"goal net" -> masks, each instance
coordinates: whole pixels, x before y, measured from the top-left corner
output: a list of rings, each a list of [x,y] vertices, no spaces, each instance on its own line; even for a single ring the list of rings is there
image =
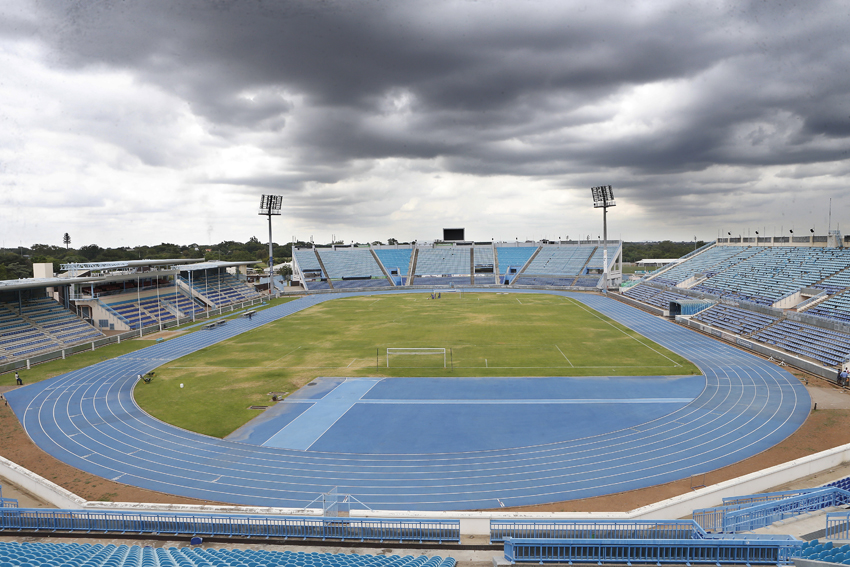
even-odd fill
[[[386,357],[387,367],[441,367],[446,368],[447,364],[446,352],[447,348],[386,348]]]

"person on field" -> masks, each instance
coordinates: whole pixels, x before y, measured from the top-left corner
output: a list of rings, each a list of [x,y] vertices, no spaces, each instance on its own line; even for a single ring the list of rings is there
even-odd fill
[[[16,370],[15,374],[15,378],[17,386],[18,385],[23,385],[22,379],[20,377],[18,372]]]
[[[843,386],[847,385],[848,380],[848,376],[850,376],[850,374],[846,368],[843,368],[840,372],[838,376],[838,384],[839,386]]]

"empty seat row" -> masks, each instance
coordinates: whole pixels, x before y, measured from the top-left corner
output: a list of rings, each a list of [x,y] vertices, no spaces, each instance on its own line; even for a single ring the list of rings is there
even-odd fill
[[[149,546],[78,543],[0,542],[0,567],[27,565],[34,567],[248,567],[264,566],[269,567],[454,567],[456,563],[453,558],[389,555],[310,553],[306,552],[240,549],[190,548],[154,548]]]

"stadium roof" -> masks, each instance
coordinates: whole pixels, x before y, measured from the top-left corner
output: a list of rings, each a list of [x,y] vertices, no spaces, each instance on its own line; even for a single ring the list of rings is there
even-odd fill
[[[63,277],[41,278],[28,278],[24,279],[0,281],[0,292],[29,289],[36,289],[50,287],[57,287],[77,283],[86,283],[100,281],[104,278],[87,276],[89,277]]]
[[[193,271],[210,269],[231,267],[255,264],[260,261],[255,260],[250,261],[230,261],[232,262],[214,261],[206,262],[185,266],[181,266],[180,271]]]
[[[199,258],[187,259],[180,258],[176,259],[160,259],[154,260],[150,259],[106,262],[70,263],[61,265],[62,270],[69,271],[100,271],[127,268],[136,267],[185,264],[195,262],[203,262],[205,258]]]

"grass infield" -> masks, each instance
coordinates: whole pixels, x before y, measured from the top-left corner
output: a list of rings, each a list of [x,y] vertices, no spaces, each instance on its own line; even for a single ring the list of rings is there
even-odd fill
[[[700,373],[692,363],[570,298],[546,295],[443,293],[440,300],[430,300],[430,294],[416,294],[355,297],[329,301],[202,350],[160,367],[152,383],[136,385],[135,396],[140,406],[158,419],[198,432],[222,438],[259,414],[248,406],[270,406],[272,393],[288,395],[318,376],[387,377],[437,376],[596,376],[691,375]],[[443,355],[393,356],[387,369],[386,347],[407,348],[439,347],[447,349],[447,368],[443,367]]]

